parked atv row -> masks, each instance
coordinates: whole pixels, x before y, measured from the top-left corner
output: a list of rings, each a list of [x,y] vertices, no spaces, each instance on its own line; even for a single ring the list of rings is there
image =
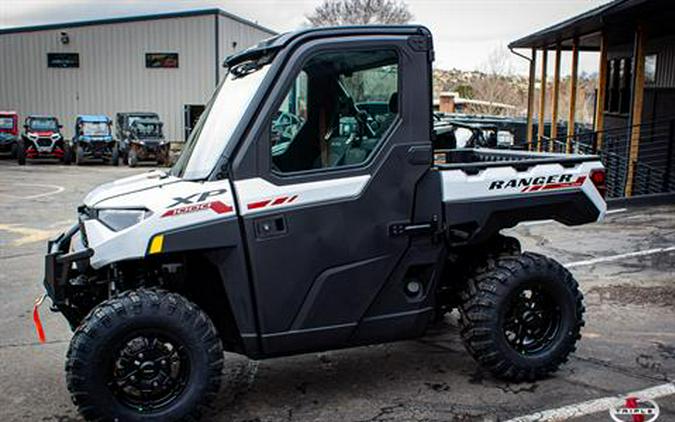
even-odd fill
[[[154,161],[161,165],[169,165],[169,144],[164,138],[162,128],[163,124],[156,113],[116,113],[116,136],[113,136],[112,121],[105,115],[78,115],[75,121],[74,135],[70,142],[65,139],[61,130],[63,126],[55,116],[29,115],[24,121],[23,132],[19,135],[18,113],[12,112],[0,112],[0,152],[10,153],[12,158],[17,160],[20,165],[25,165],[28,159],[56,159],[65,164],[75,163],[79,165],[89,161],[99,161],[116,166],[122,161],[133,168],[142,161]]]

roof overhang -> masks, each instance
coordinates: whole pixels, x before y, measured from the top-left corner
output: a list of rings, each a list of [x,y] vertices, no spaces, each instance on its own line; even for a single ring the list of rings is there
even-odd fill
[[[624,26],[632,26],[640,17],[652,18],[657,10],[665,10],[672,9],[672,0],[614,0],[591,10],[539,31],[521,38],[510,43],[508,48],[529,48],[546,49],[559,47],[563,50],[571,49],[573,39],[577,38],[579,42],[579,50],[584,51],[598,51],[600,43],[600,34],[608,28],[618,30]]]

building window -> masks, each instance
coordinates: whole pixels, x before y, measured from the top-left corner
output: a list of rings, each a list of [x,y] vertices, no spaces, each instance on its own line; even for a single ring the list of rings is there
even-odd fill
[[[79,53],[47,53],[48,68],[79,68]]]
[[[178,68],[179,64],[178,53],[146,53],[145,58],[146,64],[146,68]]]
[[[628,114],[630,110],[632,97],[631,93],[632,81],[632,59],[628,57],[609,60],[607,68],[608,70],[606,90],[605,111],[611,113]]]
[[[657,63],[657,54],[650,54],[645,56],[645,85],[653,85],[656,83]]]

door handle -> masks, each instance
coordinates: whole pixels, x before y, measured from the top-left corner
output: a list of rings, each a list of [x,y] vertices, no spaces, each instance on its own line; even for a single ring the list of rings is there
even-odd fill
[[[287,228],[286,221],[284,216],[273,216],[256,220],[254,224],[256,236],[256,238],[261,239],[272,237],[285,234],[287,232]]]

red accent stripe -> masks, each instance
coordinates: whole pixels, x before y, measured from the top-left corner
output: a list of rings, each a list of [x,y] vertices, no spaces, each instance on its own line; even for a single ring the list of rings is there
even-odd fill
[[[215,201],[210,204],[211,211],[212,210],[218,214],[221,214],[233,211],[233,207],[226,204],[220,201]]]
[[[281,204],[285,202],[285,201],[289,198],[285,196],[283,197],[279,197],[274,200],[271,204],[273,206]]]
[[[298,197],[298,195],[294,195],[288,199],[287,203],[291,203],[295,201]]]
[[[262,201],[254,202],[247,204],[247,208],[250,210],[253,209],[257,209],[262,208],[268,205],[271,201],[272,200],[264,200]]]

